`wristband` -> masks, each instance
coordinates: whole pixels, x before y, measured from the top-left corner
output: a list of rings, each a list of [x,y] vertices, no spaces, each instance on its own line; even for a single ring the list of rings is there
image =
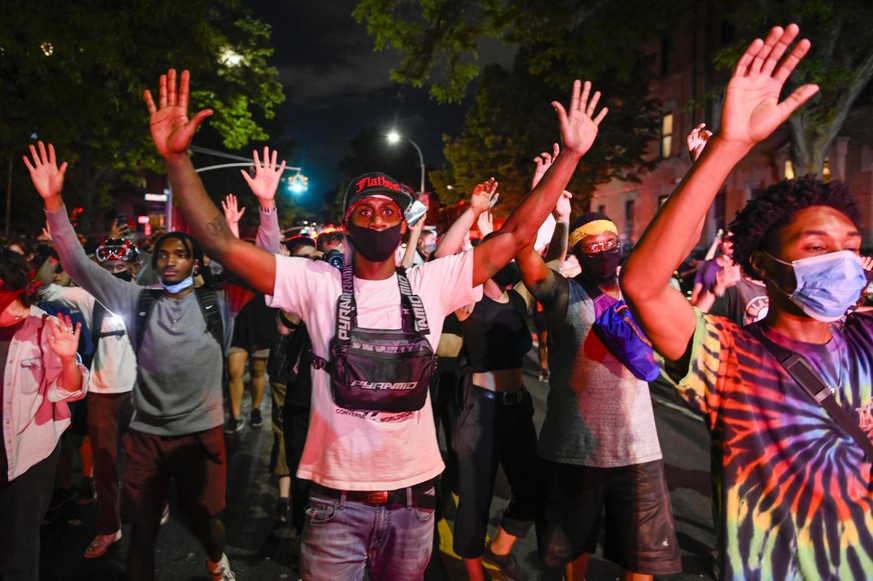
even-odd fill
[[[269,208],[265,208],[262,206],[260,206],[260,212],[264,214],[273,214],[277,212],[277,206],[275,205]]]
[[[279,316],[279,321],[288,329],[293,331],[300,327],[300,323],[294,323],[286,318],[283,312],[280,311]]]

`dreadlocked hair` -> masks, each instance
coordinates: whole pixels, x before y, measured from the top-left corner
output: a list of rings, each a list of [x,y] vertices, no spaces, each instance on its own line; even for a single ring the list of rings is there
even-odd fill
[[[751,266],[750,258],[755,250],[763,250],[772,254],[776,251],[775,244],[775,236],[778,231],[792,221],[798,212],[812,206],[828,206],[846,215],[857,227],[862,213],[849,188],[841,182],[834,181],[825,183],[813,174],[809,174],[800,178],[784,180],[770,186],[748,202],[737,214],[730,226],[734,262],[740,265],[743,273],[752,278],[760,279]]]

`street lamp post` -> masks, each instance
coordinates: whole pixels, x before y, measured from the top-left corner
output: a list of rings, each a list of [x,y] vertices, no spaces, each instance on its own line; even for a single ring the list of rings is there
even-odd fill
[[[425,184],[425,166],[422,152],[419,146],[411,139],[401,135],[395,131],[391,131],[387,136],[389,143],[396,143],[402,140],[411,144],[418,153],[420,165],[420,194],[424,194]]]
[[[196,152],[237,161],[233,163],[218,164],[194,169],[197,174],[209,171],[237,167],[254,167],[255,163],[251,159],[209,149],[190,145],[189,150]],[[172,231],[173,209],[173,194],[171,186],[168,190],[168,199],[166,203],[166,215],[167,229]],[[296,171],[298,176],[301,176],[301,167],[293,166],[286,166],[285,171]]]

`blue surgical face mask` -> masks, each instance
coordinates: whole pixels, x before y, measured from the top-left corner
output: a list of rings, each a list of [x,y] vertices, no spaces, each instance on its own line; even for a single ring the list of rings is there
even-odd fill
[[[161,284],[166,291],[172,294],[176,294],[184,290],[189,287],[193,286],[194,282],[193,277],[189,275],[189,276],[184,279],[178,283],[172,284],[167,284],[162,281],[161,280]]]
[[[795,290],[789,294],[775,284],[776,288],[785,294],[809,316],[819,321],[828,322],[839,320],[852,305],[859,299],[861,291],[867,286],[866,276],[859,257],[851,250],[844,250],[793,261],[789,263],[767,254],[775,261],[792,267],[796,281]]]

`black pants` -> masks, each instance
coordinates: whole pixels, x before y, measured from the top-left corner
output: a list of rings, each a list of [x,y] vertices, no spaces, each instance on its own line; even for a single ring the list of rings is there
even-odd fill
[[[501,515],[500,526],[508,533],[517,537],[524,537],[534,521],[536,504],[536,480],[535,467],[537,438],[532,419],[533,406],[530,394],[525,390],[517,394],[494,393],[474,385],[466,389],[465,402],[456,431],[454,444],[459,466],[459,504],[455,517],[453,549],[462,558],[477,558],[483,554],[490,507],[499,462],[503,468],[511,489],[511,499]]]
[[[291,522],[297,532],[302,533],[305,518],[305,510],[308,499],[311,482],[297,477],[296,473],[303,451],[308,431],[310,408],[293,404],[286,399],[284,408],[283,431],[286,459],[291,478],[291,497],[290,510]]]
[[[2,479],[0,479],[0,564],[1,576],[4,581],[39,581],[40,539],[40,526],[50,504],[55,473],[60,453],[59,443],[50,455],[30,468],[24,473],[11,481],[7,480],[6,462],[2,462]]]
[[[470,371],[462,357],[439,357],[437,367],[437,382],[432,382],[431,397],[435,422],[438,432],[442,428],[446,444],[446,449],[443,453],[443,458],[446,468],[440,478],[441,484],[437,495],[458,491],[458,463],[457,456],[453,448],[453,439],[463,402],[464,387],[468,382]]]

